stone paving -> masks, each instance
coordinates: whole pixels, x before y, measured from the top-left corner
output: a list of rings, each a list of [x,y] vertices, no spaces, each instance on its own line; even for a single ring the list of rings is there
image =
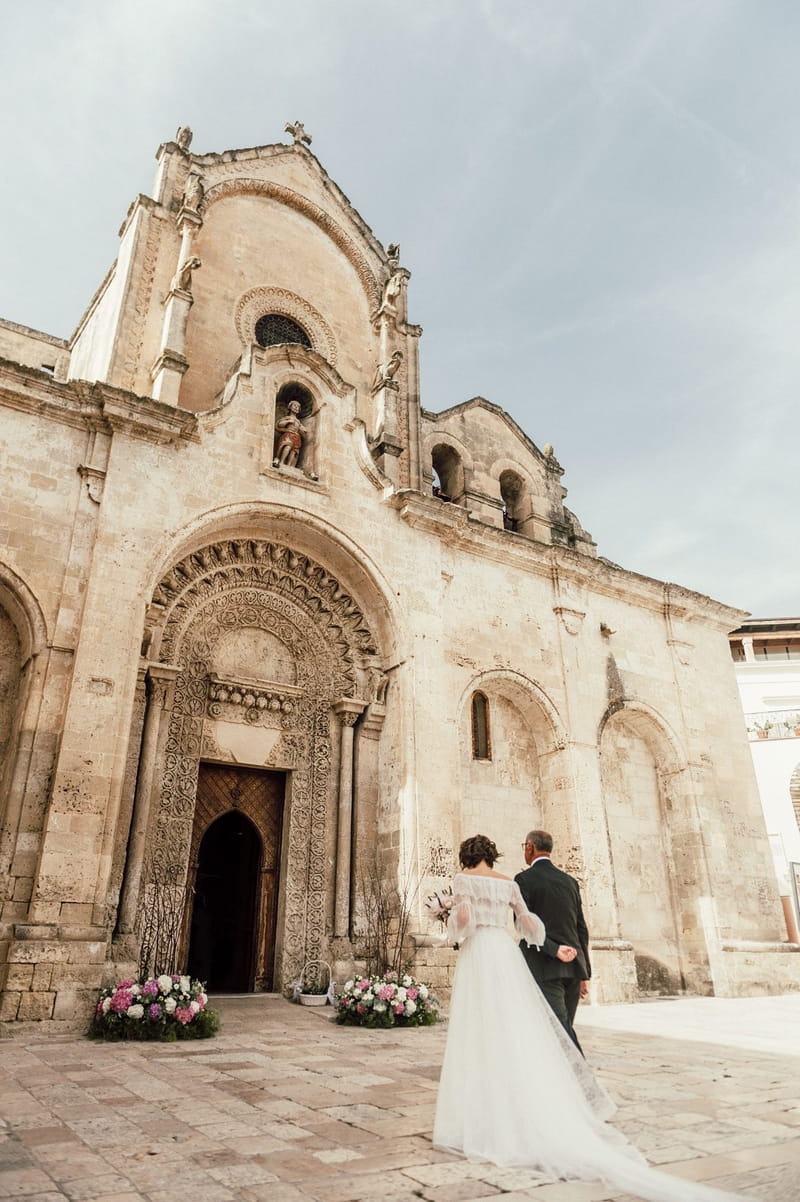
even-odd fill
[[[330,1010],[299,1007],[274,996],[215,999],[224,1026],[216,1040],[168,1045],[94,1043],[73,1035],[22,1034],[0,1041],[0,1198],[21,1198],[28,1202],[173,1202],[242,1200],[277,1202],[473,1202],[501,1198],[506,1202],[629,1202],[602,1186],[548,1182],[534,1174],[472,1163],[432,1149],[430,1131],[446,1026],[371,1032],[333,1025]],[[800,1195],[800,996],[719,1004],[727,999],[693,999],[634,1007],[587,1008],[581,1012],[581,1036],[588,1058],[620,1106],[616,1121],[654,1163],[681,1177],[721,1185],[765,1202],[796,1202]],[[759,1026],[767,1027],[780,1053],[751,1046],[759,1037]],[[703,1029],[723,1042],[699,1042]]]

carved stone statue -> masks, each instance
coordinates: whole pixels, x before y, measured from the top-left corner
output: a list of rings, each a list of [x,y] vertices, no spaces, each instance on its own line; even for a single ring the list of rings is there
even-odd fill
[[[399,244],[389,244],[387,247],[388,264],[392,272],[396,271],[399,265],[400,249]]]
[[[202,205],[204,197],[204,186],[201,177],[194,172],[189,175],[187,180],[182,202],[183,207],[198,212]]]
[[[175,137],[175,141],[181,150],[188,150],[193,136],[193,132],[189,126],[185,125],[178,128]]]
[[[378,392],[381,388],[389,388],[393,390],[399,390],[399,385],[394,378],[399,370],[403,356],[401,350],[395,350],[387,363],[379,364],[376,369],[372,386],[372,393]]]
[[[293,123],[287,123],[285,127],[285,131],[291,134],[295,143],[304,143],[309,146],[312,141],[311,135],[306,133],[302,122],[296,121]]]
[[[276,430],[280,432],[275,451],[273,466],[278,466],[282,464],[292,467],[296,467],[304,440],[308,434],[308,430],[301,422],[299,416],[301,407],[299,401],[293,400],[288,403],[288,414],[275,423]]]
[[[173,291],[179,290],[187,292],[191,292],[191,282],[192,272],[201,266],[201,261],[197,256],[192,256],[184,261],[179,267],[171,283],[170,290]]]
[[[400,294],[404,277],[402,271],[396,270],[392,274],[385,285],[381,304],[378,313],[389,312],[396,313],[396,300]]]

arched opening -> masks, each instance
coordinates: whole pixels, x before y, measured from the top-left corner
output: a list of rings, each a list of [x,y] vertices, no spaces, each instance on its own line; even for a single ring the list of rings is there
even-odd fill
[[[195,883],[188,960],[188,973],[207,984],[208,991],[241,993],[253,990],[258,908],[259,876],[262,857],[262,843],[254,824],[238,810],[233,810],[213,822],[200,842]]]
[[[510,470],[501,472],[499,479],[500,490],[503,503],[503,524],[505,529],[518,532],[525,516],[522,511],[522,503],[524,492],[524,483],[518,475]]]
[[[464,474],[462,462],[454,448],[447,444],[439,444],[432,449],[432,465],[434,476],[434,495],[445,501],[461,503],[464,490]]]
[[[305,330],[296,322],[280,313],[270,313],[259,318],[255,325],[255,338],[258,345],[265,348],[276,345],[289,344],[301,345],[312,350],[312,345],[309,337]]]

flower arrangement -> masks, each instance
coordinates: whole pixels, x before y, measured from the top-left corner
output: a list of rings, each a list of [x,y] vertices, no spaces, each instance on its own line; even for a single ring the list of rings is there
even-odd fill
[[[337,1001],[336,1022],[340,1024],[385,1028],[399,1026],[431,1025],[438,1020],[438,1001],[427,986],[408,974],[401,975],[390,970],[381,976],[359,977],[347,981]]]
[[[101,991],[87,1034],[91,1038],[114,1040],[151,1040],[172,1041],[178,1039],[209,1038],[219,1030],[219,1019],[216,1013],[207,1007],[207,997],[202,983],[182,974],[163,974],[143,981],[124,980]]]

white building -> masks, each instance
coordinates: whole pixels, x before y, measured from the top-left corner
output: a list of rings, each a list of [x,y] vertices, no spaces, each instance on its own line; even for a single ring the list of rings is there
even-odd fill
[[[796,941],[798,937],[798,887],[800,883],[800,704],[800,617],[783,619],[753,619],[731,633],[730,640],[760,795],[790,936]]]

